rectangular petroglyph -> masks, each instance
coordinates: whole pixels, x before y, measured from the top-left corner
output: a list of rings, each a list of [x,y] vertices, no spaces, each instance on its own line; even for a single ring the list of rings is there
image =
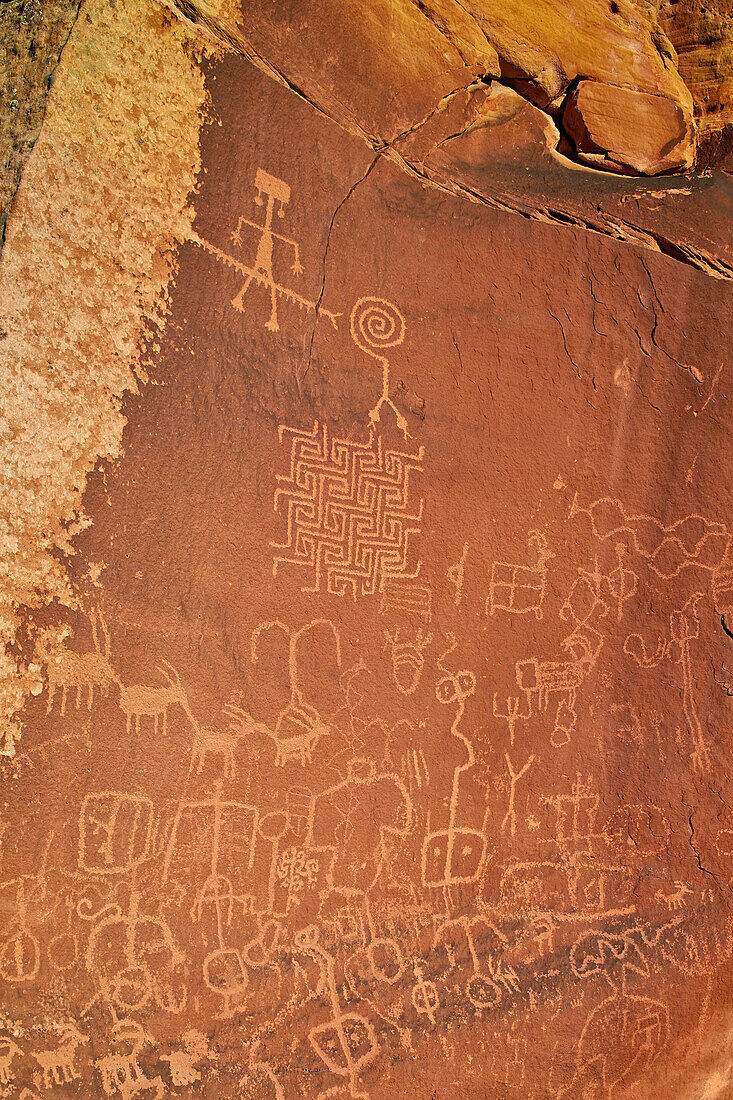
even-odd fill
[[[422,471],[423,447],[411,454],[387,448],[378,434],[372,430],[366,443],[329,436],[328,426],[315,423],[311,432],[284,426],[279,427],[280,442],[290,441],[290,473],[278,474],[273,507],[286,521],[286,541],[274,543],[273,576],[277,577],[282,566],[293,565],[305,570],[311,579],[303,590],[356,597],[379,593],[388,579],[412,576],[410,555],[414,538],[420,533],[424,502],[413,492],[413,475]]]

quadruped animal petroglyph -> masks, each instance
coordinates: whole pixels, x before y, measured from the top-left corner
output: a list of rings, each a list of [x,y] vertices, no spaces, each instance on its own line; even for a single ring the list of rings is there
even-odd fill
[[[392,1087],[417,1094],[423,1061],[452,1067],[450,1089],[478,1096],[612,1100],[627,1088],[649,1097],[681,1019],[672,991],[685,979],[684,1010],[704,1031],[733,951],[733,925],[724,903],[733,834],[721,784],[729,663],[711,631],[730,609],[731,543],[726,524],[692,513],[660,520],[614,491],[573,489],[537,462],[525,473],[534,495],[521,526],[506,484],[522,485],[525,476],[502,451],[509,435],[477,388],[476,417],[451,421],[474,374],[455,382],[451,400],[409,423],[397,371],[429,378],[424,339],[415,339],[406,290],[400,307],[380,295],[355,297],[348,330],[331,314],[329,355],[348,356],[355,380],[339,395],[325,365],[311,395],[247,410],[236,493],[224,500],[211,463],[201,492],[223,508],[210,531],[198,497],[190,547],[202,556],[201,593],[179,562],[171,571],[171,593],[136,595],[136,616],[93,581],[78,607],[41,631],[27,721],[42,728],[25,746],[18,773],[65,780],[51,795],[64,827],[42,825],[44,800],[33,793],[23,814],[0,820],[0,980],[19,1016],[0,1020],[0,1085],[27,1100],[56,1090],[128,1100],[192,1092],[260,1100],[370,1098]],[[274,232],[291,199],[289,184],[259,169],[255,181],[261,216],[238,218],[233,268],[243,279],[232,305],[245,315],[265,297],[270,333],[285,328],[290,303],[324,314],[317,302],[290,290],[301,273],[301,235]],[[719,785],[712,833],[700,807]],[[539,1033],[553,1036],[543,1067],[533,1053]],[[225,251],[194,237],[207,253],[229,264]],[[685,773],[684,802],[666,779]],[[704,686],[713,668],[717,710]]]

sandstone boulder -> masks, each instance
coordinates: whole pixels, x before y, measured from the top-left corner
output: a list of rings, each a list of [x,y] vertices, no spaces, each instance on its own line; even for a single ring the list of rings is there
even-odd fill
[[[574,142],[580,159],[592,166],[630,174],[654,175],[685,170],[694,164],[695,150],[694,128],[690,114],[679,102],[633,89],[590,80],[582,80],[569,97],[562,116],[563,127]]]

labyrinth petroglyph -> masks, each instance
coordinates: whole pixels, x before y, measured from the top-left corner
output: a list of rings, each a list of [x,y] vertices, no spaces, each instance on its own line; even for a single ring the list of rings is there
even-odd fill
[[[676,1075],[722,1034],[733,972],[733,819],[728,764],[733,682],[733,554],[726,491],[701,433],[704,415],[730,393],[725,372],[706,388],[660,352],[666,317],[638,259],[613,251],[614,277],[632,288],[616,316],[601,307],[610,284],[594,269],[592,345],[576,345],[579,312],[569,268],[542,269],[558,229],[520,217],[509,244],[500,205],[470,203],[477,181],[457,194],[403,168],[405,144],[422,126],[368,150],[281,84],[243,73],[242,36],[238,55],[215,60],[192,228],[182,231],[166,326],[148,339],[121,446],[93,468],[56,562],[66,581],[53,598],[20,601],[21,625],[8,652],[32,686],[18,711],[23,736],[4,764],[0,837],[0,1100],[63,1096],[294,1100],[486,1097],[492,1100],[644,1100],[685,1095]],[[464,96],[456,75],[422,116],[436,158]],[[462,139],[464,172],[484,170],[489,115],[479,109]],[[675,407],[685,470],[658,449],[657,410]],[[527,103],[500,126],[536,125]],[[589,244],[581,262],[600,264]]]

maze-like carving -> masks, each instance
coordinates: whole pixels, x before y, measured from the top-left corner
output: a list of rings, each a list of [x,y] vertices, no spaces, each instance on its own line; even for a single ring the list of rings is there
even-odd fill
[[[302,589],[356,597],[380,592],[386,578],[416,575],[420,564],[409,570],[410,537],[419,533],[423,506],[422,499],[415,505],[411,499],[411,474],[422,470],[423,448],[413,455],[384,448],[382,438],[372,429],[366,443],[329,437],[328,428],[316,422],[311,432],[283,426],[279,430],[280,442],[291,436],[290,473],[278,476],[273,508],[287,517],[287,537],[284,543],[274,543],[273,576],[284,563],[300,566],[311,572],[311,583]]]

